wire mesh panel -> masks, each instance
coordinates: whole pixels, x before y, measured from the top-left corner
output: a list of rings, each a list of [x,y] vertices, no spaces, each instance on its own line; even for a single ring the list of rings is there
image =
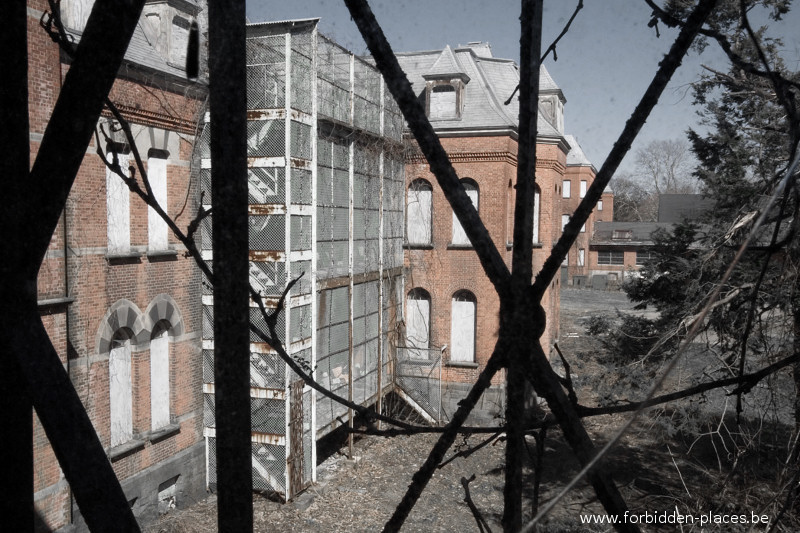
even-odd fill
[[[248,192],[250,204],[264,204],[283,203],[285,200],[285,176],[286,170],[282,167],[270,167],[266,168],[254,167],[248,169]]]
[[[264,433],[272,435],[285,435],[286,429],[285,401],[259,398],[251,398],[251,403],[252,431],[260,433]]]
[[[308,113],[312,112],[312,101],[314,77],[313,68],[314,40],[311,32],[302,29],[291,33],[291,46],[292,52],[290,64],[291,74],[291,104],[292,108]]]
[[[403,347],[397,347],[397,354],[395,375],[396,382],[407,395],[434,420],[438,421],[442,420],[441,407],[441,352],[436,349],[428,350],[429,354],[427,359],[412,357],[411,351]],[[414,352],[420,352],[415,347]]]
[[[285,384],[285,373],[286,365],[278,355],[271,353],[250,352],[250,383],[252,387],[278,389],[283,388]]]
[[[254,261],[250,261],[249,266],[250,272],[249,276],[250,286],[262,296],[266,297],[273,296],[281,296],[286,282],[286,265],[284,262],[272,261],[268,262]]]
[[[284,251],[286,247],[285,220],[284,215],[252,215],[248,218],[249,226],[249,244],[250,250],[277,251]]]
[[[285,447],[271,444],[252,443],[252,466],[253,488],[257,490],[270,491],[274,491],[281,494],[286,494],[285,474],[286,462],[286,452]]]
[[[247,134],[248,156],[271,157],[282,157],[285,153],[285,141],[286,133],[284,120],[251,120],[247,122]]]
[[[259,109],[282,108],[285,104],[285,88],[286,82],[285,61],[285,38],[282,34],[277,36],[263,36],[247,39],[246,45],[248,109]]]
[[[250,324],[266,334],[269,335],[269,331],[267,327],[266,321],[260,308],[254,307],[250,307]],[[276,333],[280,341],[284,341],[285,323],[286,318],[284,313],[279,313],[276,322]],[[250,334],[250,342],[265,342],[262,338],[258,336],[255,332],[251,331]],[[269,308],[266,312],[270,312]]]

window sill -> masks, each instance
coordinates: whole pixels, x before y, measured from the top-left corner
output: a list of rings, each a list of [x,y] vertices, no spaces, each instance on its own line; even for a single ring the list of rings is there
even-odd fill
[[[427,250],[431,250],[435,247],[430,243],[426,244],[415,244],[405,243],[403,247],[406,249],[416,249]]]
[[[471,250],[474,248],[473,247],[471,243],[463,244],[453,244],[451,243],[447,245],[447,249],[450,250]]]
[[[451,367],[462,368],[477,368],[479,367],[478,363],[473,362],[461,361],[449,361],[445,363],[445,366]]]
[[[540,242],[533,242],[532,245],[533,249],[541,249],[544,245]],[[513,242],[507,242],[506,245],[506,249],[508,250],[512,250],[514,245]]]
[[[44,299],[38,300],[37,304],[40,309],[45,308],[49,308],[56,307],[65,306],[74,302],[76,298],[68,297],[59,297],[61,298]]]
[[[113,447],[107,450],[107,455],[110,461],[113,462],[128,456],[135,452],[145,448],[146,441],[139,439],[133,439],[121,444]]]
[[[144,435],[150,442],[154,443],[165,439],[171,436],[175,435],[179,433],[181,429],[180,424],[173,423],[166,426],[150,431]]]
[[[141,252],[135,251],[131,251],[127,252],[110,252],[105,255],[106,260],[111,264],[123,264],[136,263],[141,262]]]
[[[147,257],[150,262],[176,260],[178,253],[176,250],[168,249],[163,250],[149,250],[145,253]]]

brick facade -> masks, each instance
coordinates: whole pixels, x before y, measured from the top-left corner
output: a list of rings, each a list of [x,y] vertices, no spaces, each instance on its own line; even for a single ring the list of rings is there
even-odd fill
[[[168,250],[148,251],[148,208],[137,196],[130,197],[130,253],[116,256],[108,254],[106,169],[95,152],[94,139],[86,154],[40,272],[38,287],[41,316],[52,342],[68,372],[136,514],[143,521],[158,515],[158,491],[176,483],[176,505],[190,503],[204,489],[200,339],[200,277],[192,260],[183,256],[183,247],[170,234]],[[166,153],[167,212],[184,228],[197,210],[197,185],[190,172],[194,127],[200,108],[199,97],[186,97],[185,87],[175,87],[169,76],[126,62],[111,94],[132,125],[144,161],[151,147]],[[31,158],[35,156],[69,64],[62,62],[58,48],[38,25],[47,2],[29,2],[29,77]],[[34,414],[34,486],[38,528],[44,531],[85,529],[80,514],[39,421]],[[133,438],[117,447],[110,446],[111,429],[109,371],[110,338],[130,328],[132,429]],[[168,335],[169,425],[152,429],[150,336],[163,327]]]

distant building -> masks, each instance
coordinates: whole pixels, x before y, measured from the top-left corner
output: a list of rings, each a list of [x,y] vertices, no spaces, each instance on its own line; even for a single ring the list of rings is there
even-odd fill
[[[408,137],[409,154],[406,160],[406,266],[405,319],[407,350],[419,361],[441,359],[446,414],[450,414],[486,364],[497,340],[499,300],[465,234],[414,141]],[[519,82],[519,67],[511,60],[494,58],[488,43],[477,42],[451,49],[397,53],[397,58],[424,106],[430,120],[465,187],[501,254],[510,266],[517,166],[518,99],[505,104]],[[564,134],[563,110],[566,98],[543,66],[541,72],[537,148],[533,262],[535,271],[542,267],[560,233],[563,210],[564,183],[574,183],[576,198],[583,180],[590,181],[595,173],[584,157],[575,156],[574,168],[569,168],[568,155],[574,147]],[[542,340],[546,352],[558,333],[560,279],[554,280],[543,301],[549,324]],[[499,375],[482,408],[496,412],[505,399]]]
[[[651,256],[654,243],[651,235],[657,230],[671,231],[675,225],[684,221],[697,221],[714,205],[714,201],[699,194],[664,194],[659,196],[658,222],[599,222],[595,224],[590,244],[589,283],[593,288],[616,288],[628,276],[635,275]]]
[[[606,191],[587,220],[562,265],[561,272],[561,285],[581,287],[585,286],[589,279],[589,245],[593,229],[596,222],[613,220],[613,194]],[[571,135],[565,135],[570,148],[567,158],[566,171],[562,181],[561,194],[561,230],[567,224],[571,215],[576,209],[585,196],[588,189],[592,184],[596,175],[596,169],[586,156],[575,137]]]
[[[47,331],[91,420],[138,521],[145,522],[174,507],[190,504],[205,495],[205,450],[202,413],[200,339],[200,274],[192,259],[184,258],[184,247],[171,235],[165,223],[127,188],[122,179],[107,170],[95,152],[94,140],[85,156],[38,277],[39,307]],[[206,86],[187,81],[183,68],[190,20],[200,15],[203,2],[173,0],[147,3],[109,97],[130,124],[157,198],[169,215],[186,224],[197,210],[198,188],[190,167],[195,130]],[[69,62],[38,24],[47,2],[28,1],[31,153],[35,154],[56,101]],[[34,416],[34,484],[38,531],[87,531],[39,419]],[[87,0],[63,0],[60,5],[66,29],[78,41],[93,3]],[[123,169],[128,166],[133,150],[106,111],[98,125],[113,137],[109,147],[117,148]]]

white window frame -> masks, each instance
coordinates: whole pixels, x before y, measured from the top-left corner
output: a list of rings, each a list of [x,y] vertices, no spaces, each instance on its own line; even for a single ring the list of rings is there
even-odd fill
[[[165,212],[168,212],[167,175],[167,158],[149,156],[147,162],[147,169],[148,177],[154,198]],[[157,213],[152,207],[148,206],[148,251],[164,251],[168,249],[168,228],[167,224]]]
[[[533,243],[536,244],[540,243],[539,229],[540,221],[540,193],[537,187],[534,194],[533,219]]]
[[[407,241],[408,245],[430,245],[432,242],[432,187],[430,183],[423,179],[419,179],[413,181],[409,186],[407,192],[407,204],[406,215],[407,223],[406,227]]]
[[[597,210],[599,211],[603,211],[603,201],[601,200],[600,199],[597,203]]]
[[[464,230],[456,216],[455,212],[453,212],[452,219],[452,237],[451,244],[461,246],[467,246],[471,244]],[[479,190],[477,185],[471,180],[465,180],[467,179],[461,181],[466,190],[466,192],[476,210],[479,210]]]
[[[429,293],[423,289],[416,288],[409,291],[406,300],[406,313],[405,317],[406,329],[406,344],[409,349],[409,356],[413,358],[424,359],[429,359],[430,336],[431,310],[431,298]]]
[[[450,362],[475,363],[475,344],[477,319],[476,321],[477,301],[474,294],[468,291],[459,291],[453,295],[451,302],[451,339]]]
[[[150,342],[150,380],[151,402],[151,430],[157,430],[171,424],[170,413],[170,343],[167,329],[162,327],[155,330]]]
[[[122,178],[110,169],[106,167],[107,227],[108,254],[124,254],[130,252],[131,244],[130,235],[131,231],[130,218],[130,192]],[[118,163],[123,172],[127,172],[130,159],[130,154],[118,154]],[[107,156],[109,161],[113,161],[113,155],[108,152]]]
[[[578,251],[577,262],[577,266],[581,267],[585,266],[585,249],[581,247]]]
[[[130,339],[126,338],[112,341],[112,345],[109,355],[109,389],[110,405],[109,409],[110,427],[110,446],[114,447],[130,441],[133,437],[133,409],[132,386],[132,352]]]

